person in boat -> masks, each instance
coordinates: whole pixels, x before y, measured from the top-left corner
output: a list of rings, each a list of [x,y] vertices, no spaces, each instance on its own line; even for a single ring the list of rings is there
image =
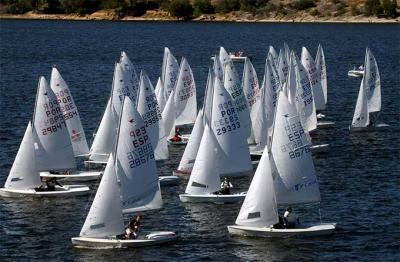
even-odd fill
[[[296,227],[299,223],[299,219],[295,213],[293,211],[291,207],[289,207],[285,210],[283,218],[284,226],[287,229],[292,229]]]
[[[285,227],[285,223],[283,217],[279,215],[278,218],[278,220],[279,218],[278,223],[274,224],[273,227],[275,229],[284,229]]]
[[[53,178],[46,178],[45,181],[46,186],[42,185],[40,187],[36,188],[35,187],[35,191],[39,191],[37,192],[44,191],[55,191],[56,189],[56,185],[57,185],[61,187],[63,186],[58,182],[56,178],[52,177]]]
[[[139,231],[141,216],[137,215],[135,219],[131,221],[125,231],[125,239],[136,239],[138,235]]]
[[[226,176],[221,184],[220,194],[225,195],[229,195],[230,193],[230,189],[234,187],[233,186],[230,181],[229,181],[227,177]]]
[[[178,142],[182,141],[182,140],[179,128],[177,128],[175,129],[175,133],[174,138],[173,136],[170,140],[173,142]]]
[[[358,70],[363,71],[364,71],[364,65],[360,65],[358,68]]]

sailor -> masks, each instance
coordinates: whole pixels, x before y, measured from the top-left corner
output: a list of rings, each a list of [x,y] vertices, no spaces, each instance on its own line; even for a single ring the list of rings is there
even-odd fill
[[[173,142],[178,142],[182,141],[182,140],[179,128],[177,128],[175,129],[175,133],[174,138],[173,136],[170,140]]]
[[[134,220],[130,221],[129,225],[128,226],[125,231],[125,239],[136,239],[138,235],[140,225],[140,221],[141,217],[138,215]]]
[[[220,193],[223,195],[229,195],[230,193],[230,189],[234,187],[233,186],[230,181],[229,181],[227,177],[226,176],[221,184],[221,188]]]
[[[361,71],[364,71],[364,65],[360,65],[358,69]]]
[[[295,228],[297,224],[301,224],[299,222],[299,219],[296,214],[295,215],[293,211],[292,213],[292,209],[293,208],[289,207],[285,209],[284,216],[283,215],[284,224],[285,228],[290,229]]]
[[[51,178],[48,178],[46,181],[46,186],[48,191],[55,191],[56,187],[56,185],[60,186],[61,187],[63,186],[57,181],[55,177]]]

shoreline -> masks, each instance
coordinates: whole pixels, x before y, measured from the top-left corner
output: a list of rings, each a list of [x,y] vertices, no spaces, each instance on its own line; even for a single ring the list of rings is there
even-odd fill
[[[185,21],[168,16],[164,13],[154,12],[149,12],[140,17],[126,16],[122,18],[118,18],[113,12],[103,10],[89,15],[81,16],[74,14],[37,14],[30,12],[22,15],[0,14],[0,20],[55,20],[78,21],[137,21],[144,22],[148,21],[165,22],[196,22],[217,23],[226,22],[249,23],[309,23],[322,24],[326,23],[349,24],[400,24],[400,18],[392,19],[388,19],[373,17],[365,17],[361,16],[353,17],[317,18],[309,16],[303,17],[297,17],[293,18],[289,17],[275,18],[246,18],[228,14],[223,15],[219,14],[207,15],[203,15],[194,19]]]

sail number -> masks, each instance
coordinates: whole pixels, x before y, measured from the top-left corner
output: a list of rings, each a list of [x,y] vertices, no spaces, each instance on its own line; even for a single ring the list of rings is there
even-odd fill
[[[149,144],[143,146],[137,149],[131,151],[127,153],[127,157],[129,161],[130,168],[134,168],[147,163],[150,159],[154,159],[154,153],[153,151],[152,146],[149,142]]]
[[[46,135],[57,132],[57,131],[62,129],[66,127],[66,124],[63,120],[63,122],[50,126],[46,128],[42,129],[42,135]]]
[[[299,158],[300,157],[304,154],[306,154],[310,152],[310,149],[308,145],[301,147],[296,149],[292,151],[289,151],[289,155],[291,159]]]

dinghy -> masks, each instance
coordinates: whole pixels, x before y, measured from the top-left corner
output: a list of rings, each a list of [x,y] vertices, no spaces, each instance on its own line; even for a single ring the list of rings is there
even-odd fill
[[[49,86],[45,78],[41,77],[39,81],[35,105],[33,120],[33,135],[35,152],[36,166],[37,170],[48,172],[40,174],[42,178],[48,178],[53,172],[66,180],[68,180],[70,174],[77,175],[81,173],[76,173],[76,164],[68,128],[68,125],[65,121],[65,112],[60,105],[56,95]],[[97,171],[85,171],[86,179],[89,177],[96,179],[100,177],[101,172]]]
[[[217,193],[220,189],[220,169],[218,165],[218,157],[219,153],[218,144],[214,132],[209,128],[208,124],[206,124],[198,153],[184,194],[180,194],[179,197],[182,202],[187,202],[198,203],[202,202],[221,203],[234,203],[243,201],[246,192],[241,192],[223,195]]]
[[[388,127],[388,124],[377,123],[379,119],[379,115],[381,110],[381,91],[380,76],[376,60],[369,48],[367,48],[365,58],[365,72],[361,82],[355,110],[353,117],[352,123],[349,129],[354,132],[365,131],[372,131]]]
[[[80,185],[56,186],[54,191],[42,190],[34,190],[40,188],[43,184],[40,179],[39,173],[36,170],[36,166],[34,142],[31,123],[29,122],[20,146],[17,154],[6,181],[4,188],[0,188],[0,195],[4,197],[24,197],[28,196],[37,197],[60,197],[82,195],[89,193],[89,187]]]
[[[161,196],[154,158],[154,152],[143,121],[129,97],[125,97],[122,110],[116,144],[114,151],[110,156],[105,171],[94,200],[79,236],[71,239],[74,247],[83,248],[113,248],[138,247],[163,244],[175,241],[178,236],[175,232],[161,231],[142,233],[135,239],[121,239],[124,232],[123,213],[131,214],[148,210],[154,210],[162,207]]]
[[[351,77],[363,77],[364,75],[364,69],[360,70],[362,69],[356,69],[356,67],[354,67],[354,68],[348,71],[348,76]]]
[[[271,237],[282,238],[300,236],[313,236],[330,234],[334,232],[336,224],[332,223],[323,223],[307,225],[298,225],[294,228],[273,228],[279,222],[278,211],[278,204],[296,204],[320,201],[320,197],[318,185],[306,135],[307,130],[303,130],[295,105],[291,105],[285,94],[282,91],[279,96],[272,140],[271,151],[265,150],[259,164],[250,186],[249,190],[236,220],[236,225],[228,226],[228,230],[230,234],[234,235],[258,237]],[[290,139],[295,134],[299,134],[295,147],[291,146]]]

